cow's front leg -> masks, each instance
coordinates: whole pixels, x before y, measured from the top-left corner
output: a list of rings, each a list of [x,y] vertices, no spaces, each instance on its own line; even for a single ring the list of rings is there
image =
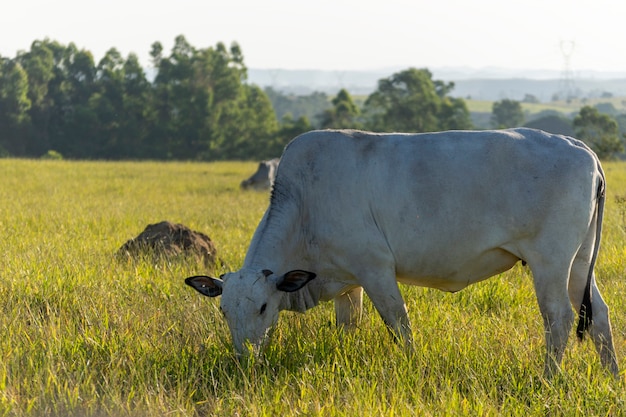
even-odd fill
[[[363,293],[363,287],[356,287],[338,296],[334,299],[335,303],[336,324],[339,329],[344,329],[351,330],[355,328],[360,321],[362,315]]]
[[[395,276],[391,279],[382,279],[379,276],[367,278],[363,286],[368,296],[386,324],[398,340],[403,340],[408,347],[411,347],[413,339],[407,308],[401,295]]]

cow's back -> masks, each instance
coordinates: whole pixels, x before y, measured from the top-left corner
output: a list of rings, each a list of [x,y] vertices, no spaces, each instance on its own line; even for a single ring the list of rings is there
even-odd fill
[[[354,202],[357,197],[361,202],[376,203],[382,196],[395,199],[387,202],[392,206],[402,203],[396,199],[411,196],[430,201],[433,206],[438,203],[432,196],[449,197],[455,199],[453,194],[471,188],[472,193],[484,191],[492,198],[496,187],[502,187],[502,192],[515,188],[517,192],[531,192],[556,187],[560,189],[573,181],[577,171],[586,164],[589,170],[596,170],[598,164],[594,154],[581,142],[575,139],[531,129],[513,129],[500,131],[456,131],[420,134],[378,134],[358,131],[340,130],[313,131],[299,136],[288,145],[282,158],[282,164],[276,181],[309,202],[308,198],[339,198],[333,191],[349,194],[347,201]]]

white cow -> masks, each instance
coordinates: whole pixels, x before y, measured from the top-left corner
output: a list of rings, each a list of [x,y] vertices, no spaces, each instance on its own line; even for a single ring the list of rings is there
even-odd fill
[[[313,131],[297,137],[285,148],[269,205],[255,233],[241,270],[223,275],[223,280],[204,276],[189,277],[185,282],[206,296],[222,295],[221,307],[230,328],[236,352],[244,352],[249,345],[257,352],[266,341],[269,329],[275,324],[281,310],[305,311],[326,300],[335,300],[337,325],[352,326],[360,315],[363,288],[390,329],[409,344],[413,341],[409,318],[397,282],[436,288],[452,292],[505,271],[523,259],[532,271],[539,306],[544,321],[547,350],[545,372],[551,376],[559,367],[574,317],[571,305],[579,311],[578,337],[589,331],[603,363],[616,375],[618,371],[608,311],[597,287],[593,271],[599,247],[606,183],[599,159],[586,145],[575,139],[529,129],[514,129],[501,131],[456,131],[421,134],[379,134],[356,131]]]
[[[276,174],[276,171],[280,162],[280,158],[273,158],[275,159],[265,160],[260,162],[256,172],[247,179],[241,182],[240,187],[243,189],[248,189],[263,190],[271,188],[274,182]]]

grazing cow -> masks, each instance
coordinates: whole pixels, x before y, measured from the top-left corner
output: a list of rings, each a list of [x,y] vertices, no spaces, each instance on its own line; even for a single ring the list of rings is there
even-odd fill
[[[249,178],[241,182],[240,187],[243,189],[249,189],[262,190],[272,188],[280,160],[279,158],[262,161],[260,162],[256,172]]]
[[[571,305],[579,311],[578,337],[589,331],[603,364],[616,375],[618,371],[608,310],[599,292],[593,271],[599,249],[605,193],[605,178],[598,158],[586,145],[575,139],[530,129],[513,129],[500,131],[458,131],[418,134],[379,134],[356,131],[314,131],[299,136],[286,147],[268,207],[252,239],[242,270],[224,275],[222,280],[204,276],[186,278],[186,283],[208,297],[222,295],[221,307],[231,331],[235,350],[241,354],[250,345],[256,353],[262,347],[281,310],[305,311],[322,301],[335,299],[337,325],[350,327],[360,315],[363,288],[389,328],[409,345],[413,334],[398,283],[426,286],[452,292],[510,269],[521,259],[530,267],[545,330],[547,349],[545,372],[551,376],[559,367],[574,317]]]

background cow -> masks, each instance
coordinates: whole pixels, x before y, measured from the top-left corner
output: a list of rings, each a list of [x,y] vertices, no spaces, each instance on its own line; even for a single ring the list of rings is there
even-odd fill
[[[280,160],[279,158],[262,161],[260,162],[256,172],[249,178],[241,182],[240,186],[243,189],[247,189],[264,190],[272,187]]]
[[[206,296],[222,296],[221,307],[231,331],[236,352],[243,352],[248,343],[256,352],[262,347],[281,310],[305,311],[321,301],[335,299],[338,325],[351,326],[360,313],[363,288],[387,325],[409,345],[413,339],[410,322],[397,282],[431,287],[453,292],[511,268],[517,261],[524,260],[532,271],[537,297],[544,323],[547,349],[544,372],[551,376],[559,367],[574,317],[572,306],[579,311],[578,337],[589,331],[604,365],[617,375],[618,370],[607,306],[598,291],[593,271],[598,252],[605,195],[605,177],[597,157],[582,141],[523,128],[501,131],[460,131],[420,134],[378,134],[355,131],[313,131],[297,137],[285,149],[269,205],[255,233],[241,269],[218,279],[204,276],[190,277],[185,282]]]

